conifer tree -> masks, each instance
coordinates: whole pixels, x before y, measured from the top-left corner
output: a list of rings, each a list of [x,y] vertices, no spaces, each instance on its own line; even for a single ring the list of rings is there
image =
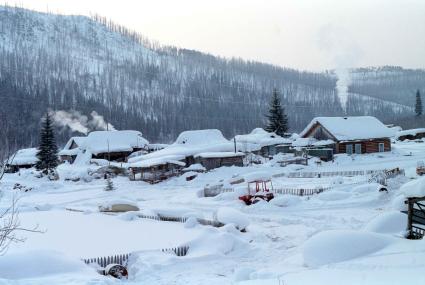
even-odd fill
[[[105,191],[111,191],[115,190],[115,188],[112,181],[111,177],[108,175],[106,183]]]
[[[416,97],[415,110],[416,116],[421,116],[423,111],[422,101],[421,98],[420,92],[418,89],[416,93]]]
[[[37,157],[39,160],[36,165],[37,169],[42,171],[44,174],[48,174],[57,167],[59,163],[58,158],[58,149],[57,147],[52,124],[52,120],[50,114],[46,113],[44,120],[43,118],[42,126],[40,132],[40,143],[38,148]]]
[[[268,123],[265,130],[269,132],[274,132],[278,135],[283,136],[288,130],[288,120],[283,107],[280,100],[279,95],[276,89],[273,89],[272,97],[269,108],[269,112],[266,116],[268,120]]]

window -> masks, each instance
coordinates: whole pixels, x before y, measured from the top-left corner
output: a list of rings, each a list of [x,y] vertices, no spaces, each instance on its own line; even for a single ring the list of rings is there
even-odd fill
[[[346,147],[346,152],[349,156],[350,155],[353,153],[353,145],[349,144],[347,144]]]
[[[362,145],[360,144],[355,144],[355,153],[357,154],[361,154],[362,152]]]
[[[384,143],[379,143],[379,152],[384,152],[385,150],[385,148]]]

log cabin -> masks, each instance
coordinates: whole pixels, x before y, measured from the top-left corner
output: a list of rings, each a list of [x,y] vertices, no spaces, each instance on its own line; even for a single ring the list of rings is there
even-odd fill
[[[352,117],[320,117],[314,118],[304,130],[300,133],[300,137],[305,138],[313,138],[319,140],[332,140],[335,144],[333,145],[334,153],[359,154],[391,151],[391,142],[390,138],[394,133],[375,117],[367,116],[354,116]]]

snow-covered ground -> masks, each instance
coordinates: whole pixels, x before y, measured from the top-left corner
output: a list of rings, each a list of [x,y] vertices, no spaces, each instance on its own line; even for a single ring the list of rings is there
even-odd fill
[[[425,240],[414,241],[403,239],[407,217],[397,211],[404,205],[400,185],[416,178],[415,169],[417,161],[425,160],[425,143],[406,142],[394,144],[392,153],[364,155],[350,157],[343,155],[328,163],[280,167],[272,161],[263,165],[247,167],[225,167],[201,174],[192,181],[186,181],[184,176],[153,185],[120,177],[113,179],[115,191],[104,192],[106,182],[102,179],[75,182],[62,180],[64,177],[86,173],[87,169],[65,165],[59,166],[60,181],[35,178],[29,169],[17,174],[6,174],[0,185],[3,196],[0,202],[0,209],[7,207],[14,196],[19,198],[21,226],[29,228],[37,227],[44,233],[18,233],[27,240],[23,243],[13,244],[5,255],[0,257],[0,284],[113,284],[123,282],[96,273],[94,269],[83,264],[79,259],[129,253],[133,253],[129,263],[129,284],[290,284],[425,284]],[[281,176],[272,178],[275,187],[295,188],[332,187],[332,189],[311,197],[279,195],[269,203],[261,202],[248,207],[239,201],[237,193],[223,193],[215,197],[200,197],[199,193],[206,184],[222,183],[229,187],[228,181],[236,176],[245,177],[257,173],[278,174],[296,171],[325,171],[390,169],[396,167],[406,169],[406,176],[389,180],[389,192],[378,192],[376,185],[367,182],[369,177],[288,178]],[[126,201],[141,208],[139,214],[194,217],[212,220],[216,218],[227,224],[220,228],[198,225],[193,218],[184,223],[158,221],[139,218],[135,212],[119,214],[99,212],[99,205],[109,204],[115,201]],[[161,248],[175,247],[181,245],[189,245],[188,256],[181,257],[161,252]],[[16,182],[32,188],[26,192],[12,189]],[[241,232],[234,227],[246,227],[246,232]]]

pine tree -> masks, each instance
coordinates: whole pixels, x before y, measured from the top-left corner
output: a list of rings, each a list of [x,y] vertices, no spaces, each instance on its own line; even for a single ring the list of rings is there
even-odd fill
[[[39,160],[36,165],[37,169],[42,171],[44,174],[48,174],[52,171],[57,167],[59,163],[58,158],[58,150],[55,139],[54,132],[52,124],[52,120],[50,114],[46,113],[45,117],[42,123],[42,126],[40,132],[40,143],[38,148],[37,157]]]
[[[273,89],[273,93],[271,103],[270,101],[269,114],[265,116],[268,118],[268,123],[265,129],[266,131],[270,132],[274,132],[278,135],[283,136],[288,130],[288,120],[283,107],[280,100],[279,95],[276,89]]]
[[[415,110],[416,116],[421,116],[423,111],[422,102],[420,92],[418,89],[416,93],[416,97]]]
[[[111,191],[115,190],[115,188],[113,184],[113,182],[110,176],[108,175],[107,181],[105,189],[105,191]]]

